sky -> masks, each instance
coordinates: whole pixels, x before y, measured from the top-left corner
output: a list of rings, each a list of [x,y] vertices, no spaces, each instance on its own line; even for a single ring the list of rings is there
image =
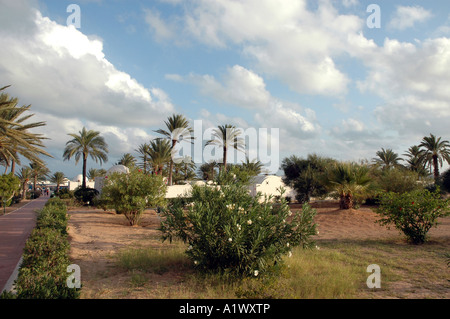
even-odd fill
[[[89,158],[88,168],[111,168],[125,152],[136,156],[138,146],[160,136],[154,131],[165,126],[164,121],[173,114],[183,114],[196,129],[198,147],[180,146],[199,163],[222,154],[201,147],[218,125],[232,124],[248,133],[248,158],[262,160],[270,173],[276,173],[283,158],[293,155],[304,157],[313,153],[347,161],[371,160],[381,148],[392,149],[400,155],[431,133],[450,141],[450,2],[446,0],[421,1],[305,0],[126,0],[0,0],[0,87],[11,85],[6,92],[18,98],[21,105],[32,105],[33,121],[45,121],[47,126],[33,131],[47,136],[46,149],[55,158],[44,158],[51,172],[63,171],[70,179],[81,173],[81,163],[63,160],[63,150],[72,133],[78,133],[83,127],[99,131],[109,145],[109,161],[102,166]],[[239,154],[229,160],[239,162]]]

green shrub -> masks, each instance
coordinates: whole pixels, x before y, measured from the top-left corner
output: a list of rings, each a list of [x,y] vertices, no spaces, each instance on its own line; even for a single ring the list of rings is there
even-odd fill
[[[57,197],[48,201],[43,209],[39,212],[36,227],[32,232],[25,245],[22,262],[16,282],[17,299],[55,299],[78,298],[80,294],[80,289],[72,289],[67,286],[67,279],[69,275],[66,268],[70,265],[69,255],[70,247],[67,235],[67,224],[68,220],[67,209],[63,201]]]
[[[35,228],[32,232],[25,245],[23,257],[22,267],[33,267],[34,265],[44,263],[50,267],[55,267],[61,262],[66,263],[69,250],[69,244],[66,236],[62,234],[58,229],[46,228]]]
[[[56,207],[63,210],[67,210],[67,207],[65,203],[62,199],[58,197],[55,197],[50,199],[46,202],[45,207]]]
[[[56,207],[47,206],[40,211],[37,219],[37,223],[36,227],[37,229],[44,228],[51,228],[57,230],[62,234],[67,234],[68,219],[67,214],[67,210],[62,208]]]
[[[0,207],[8,207],[11,203],[12,198],[14,197],[14,193],[20,189],[20,181],[17,177],[12,174],[3,174],[5,175],[0,175]]]
[[[74,191],[72,191],[66,188],[62,188],[57,191],[53,194],[61,199],[70,199],[75,197],[74,195]]]
[[[292,214],[287,204],[284,200],[280,204],[272,205],[272,198],[263,197],[259,194],[255,197],[249,195],[244,185],[237,183],[217,186],[193,186],[192,195],[192,202],[185,211],[182,205],[173,205],[161,210],[162,217],[161,230],[163,234],[163,240],[171,240],[176,236],[190,246],[186,252],[197,268],[237,276],[259,276],[271,271],[276,267],[282,264],[282,256],[290,253],[291,249],[296,246],[311,247],[313,243],[310,237],[316,233],[316,225],[312,222],[316,212],[305,203],[302,213]]]
[[[450,193],[450,169],[448,169],[441,175],[440,180],[441,185],[443,190]]]
[[[121,173],[114,173],[106,178],[105,185],[102,190],[101,199],[104,208],[110,208],[115,209],[117,213],[123,213],[131,226],[137,225],[145,208],[165,205],[165,196],[167,188],[161,176],[153,175],[147,175],[136,169],[131,169],[129,174]]]
[[[67,281],[68,273],[66,272],[68,264],[58,264],[55,268],[50,268],[44,263],[28,268],[21,268],[19,271],[19,276],[16,283],[17,289],[17,299],[74,299],[79,298],[80,290],[67,287]]]
[[[392,168],[390,169],[381,170],[377,171],[371,173],[375,175],[373,178],[375,180],[375,184],[379,191],[384,192],[388,192],[403,193],[423,189],[423,185],[418,182],[419,176],[417,172],[415,172],[400,168]]]
[[[449,205],[450,199],[445,200],[441,198],[439,190],[432,192],[425,190],[417,190],[400,194],[391,192],[382,195],[380,199],[380,205],[376,211],[382,218],[378,222],[382,225],[389,225],[393,224],[395,228],[403,232],[406,236],[408,240],[414,244],[423,244],[427,239],[427,234],[430,229],[438,224],[437,219],[444,216],[448,215],[450,211]]]
[[[99,194],[99,191],[95,189],[91,188],[79,188],[74,191],[74,197],[79,201],[82,203],[89,205],[93,203],[94,198]]]

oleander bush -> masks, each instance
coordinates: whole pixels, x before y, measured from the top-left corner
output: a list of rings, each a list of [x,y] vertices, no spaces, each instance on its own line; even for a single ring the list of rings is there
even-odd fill
[[[122,173],[114,173],[109,176],[105,177],[105,182],[100,199],[103,209],[108,208],[115,209],[116,212],[124,215],[131,226],[138,225],[143,212],[147,207],[156,207],[166,205],[165,195],[167,187],[164,182],[161,176],[155,175],[149,175],[144,173],[140,170],[133,168],[128,174]]]
[[[187,244],[188,248],[186,252],[196,268],[226,274],[230,274],[234,277],[261,276],[272,272],[282,264],[282,256],[292,254],[292,248],[296,246],[310,247],[315,244],[310,237],[316,234],[316,226],[313,219],[316,213],[308,204],[304,204],[302,213],[293,214],[284,199],[280,204],[272,204],[272,197],[264,197],[260,194],[252,198],[243,184],[236,182],[211,186],[193,186],[191,200],[186,209],[179,202],[175,202],[166,208],[161,209],[162,222],[160,229],[163,233],[163,241],[179,238]]]
[[[408,240],[414,244],[423,244],[427,239],[427,234],[430,229],[438,225],[438,218],[449,215],[450,211],[450,199],[442,199],[439,188],[434,193],[426,189],[422,189],[400,194],[391,192],[383,194],[380,199],[380,206],[375,210],[382,218],[377,222],[383,225],[394,225],[394,227],[404,233]]]

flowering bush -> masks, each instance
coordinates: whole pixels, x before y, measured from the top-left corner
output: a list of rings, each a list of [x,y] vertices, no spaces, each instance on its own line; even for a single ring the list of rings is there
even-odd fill
[[[314,246],[311,236],[316,234],[316,226],[313,221],[316,212],[306,204],[301,213],[293,214],[284,200],[281,204],[273,204],[270,198],[263,198],[260,194],[253,198],[243,185],[238,182],[234,184],[211,186],[194,186],[192,191],[191,202],[184,207],[178,203],[172,205],[161,211],[162,217],[161,229],[163,233],[163,240],[171,240],[176,237],[184,241],[188,246],[186,254],[192,259],[195,267],[205,270],[212,270],[242,276],[260,276],[270,270],[277,264],[281,264],[283,255],[292,255],[291,248],[300,245],[306,248]]]
[[[381,197],[379,206],[376,212],[382,217],[378,222],[383,225],[388,225],[393,224],[398,230],[402,231],[411,242],[415,244],[421,244],[425,242],[427,238],[427,234],[430,229],[438,224],[437,219],[444,216],[448,215],[450,211],[449,204],[450,200],[441,199],[439,189],[435,193],[425,189],[423,190],[418,190],[401,194],[392,193],[386,193]]]
[[[166,186],[161,176],[152,175],[148,175],[136,169],[131,169],[128,174],[115,172],[105,180],[105,186],[103,187],[100,200],[105,208],[110,208],[115,209],[117,213],[121,213],[125,215],[131,226],[138,224],[141,216],[145,208],[157,206],[165,204]]]

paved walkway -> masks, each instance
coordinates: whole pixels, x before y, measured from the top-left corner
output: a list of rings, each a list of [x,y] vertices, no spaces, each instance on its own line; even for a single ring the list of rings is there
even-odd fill
[[[20,208],[6,215],[0,215],[0,294],[6,287],[7,283],[17,266],[22,256],[25,243],[36,224],[36,211],[42,208],[50,197],[44,196],[32,201]]]

